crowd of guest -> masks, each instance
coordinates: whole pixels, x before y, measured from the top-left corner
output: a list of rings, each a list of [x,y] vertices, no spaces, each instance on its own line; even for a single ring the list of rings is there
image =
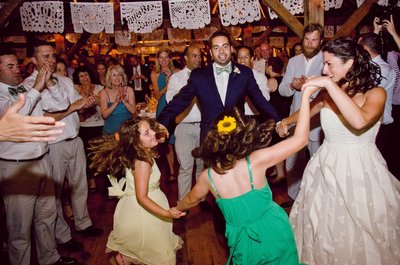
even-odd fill
[[[4,114],[0,121],[0,171],[0,191],[4,204],[9,264],[31,264],[31,231],[35,242],[38,264],[77,264],[77,260],[59,255],[59,250],[83,251],[83,244],[72,237],[71,229],[85,236],[98,238],[104,231],[92,222],[87,205],[88,191],[97,192],[96,177],[104,178],[108,173],[112,185],[114,177],[127,179],[125,194],[118,204],[114,218],[114,229],[108,238],[107,251],[115,251],[114,262],[121,265],[139,262],[146,264],[176,264],[175,251],[182,246],[181,239],[172,233],[171,219],[183,218],[188,209],[198,204],[207,204],[205,197],[210,191],[216,202],[210,202],[218,226],[224,216],[231,261],[235,264],[256,264],[277,260],[276,264],[385,264],[400,264],[400,182],[400,168],[396,162],[399,153],[400,103],[399,37],[392,19],[381,21],[376,17],[373,32],[362,34],[357,39],[339,38],[323,45],[324,27],[314,23],[305,26],[301,42],[288,49],[273,48],[267,40],[254,47],[244,46],[234,47],[230,35],[224,31],[217,31],[210,36],[209,44],[212,61],[206,64],[200,47],[190,43],[183,52],[184,67],[174,67],[173,54],[168,48],[160,48],[155,55],[154,67],[143,63],[141,55],[126,55],[123,61],[102,58],[93,63],[79,56],[70,58],[47,43],[34,44],[29,64],[22,66],[12,49],[5,47],[0,50],[0,111]],[[158,184],[160,177],[178,185],[178,204],[170,206]],[[287,183],[289,200],[279,206],[273,202],[269,186],[283,181]],[[144,103],[153,96],[158,102],[154,120],[140,116],[140,103]],[[6,129],[10,121],[9,116],[20,120],[25,127]],[[157,251],[150,238],[158,236],[165,253]],[[382,37],[391,38],[395,46],[382,46]],[[73,220],[73,228],[64,218],[64,214]],[[162,177],[158,166],[167,169]],[[282,209],[290,210],[290,219]],[[143,244],[131,243],[139,238]],[[10,136],[18,130],[21,136]],[[126,222],[130,217],[136,222]]]

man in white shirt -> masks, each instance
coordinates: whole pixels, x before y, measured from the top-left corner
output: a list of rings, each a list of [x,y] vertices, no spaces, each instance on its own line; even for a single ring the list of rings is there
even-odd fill
[[[367,33],[360,36],[358,41],[370,55],[373,62],[379,65],[381,71],[382,79],[379,85],[385,89],[387,95],[386,96],[385,106],[380,128],[376,139],[376,143],[378,148],[382,154],[388,164],[389,168],[393,170],[394,167],[399,165],[389,165],[389,161],[390,162],[394,160],[390,159],[392,154],[390,150],[394,140],[391,136],[391,124],[393,123],[392,110],[392,106],[393,92],[396,79],[396,74],[394,70],[389,64],[384,61],[380,54],[382,50],[382,43],[381,39],[378,34],[372,33]]]
[[[175,149],[180,166],[178,180],[178,200],[182,200],[191,189],[192,183],[192,175],[194,166],[196,163],[196,171],[195,173],[196,181],[203,169],[203,165],[201,159],[194,159],[191,153],[193,149],[199,146],[200,142],[200,127],[201,115],[196,97],[190,106],[183,112],[177,116],[177,125],[174,133],[175,135]],[[171,75],[168,85],[166,95],[167,102],[171,101],[174,96],[179,93],[181,88],[186,85],[192,70],[201,67],[201,52],[199,48],[193,44],[185,48],[184,55],[187,66],[180,71]]]
[[[76,264],[76,259],[61,257],[57,250],[54,233],[56,217],[56,203],[54,195],[54,185],[52,175],[52,168],[48,153],[49,148],[47,142],[30,142],[22,143],[0,142],[0,191],[4,202],[7,220],[9,259],[11,265],[22,264],[31,264],[31,229],[33,225],[36,247],[37,257],[39,265],[56,264]],[[43,116],[44,110],[53,112],[63,110],[68,107],[68,101],[57,80],[51,78],[50,64],[46,63],[40,70],[35,72],[35,77],[32,82],[20,87],[21,78],[18,60],[14,53],[5,49],[0,49],[0,113],[4,112],[12,103],[16,102],[19,93],[26,93],[26,100],[24,105],[19,111],[20,115]],[[51,46],[46,45],[43,49],[34,48],[34,53],[42,58],[49,58],[52,50]]]
[[[253,68],[257,71],[262,73],[265,74],[266,64],[268,63],[268,59],[269,59],[272,53],[272,49],[270,44],[267,42],[263,42],[260,46],[260,52],[261,58],[257,60],[255,60],[253,64]]]
[[[254,54],[251,48],[247,46],[241,46],[237,48],[237,62],[252,69],[253,69],[253,73],[256,81],[264,97],[268,100],[270,99],[270,90],[267,85],[267,79],[264,73],[259,72],[254,69],[253,68],[253,58]],[[249,115],[252,116],[258,114],[257,110],[254,107],[251,101],[246,97],[245,110],[245,115]]]
[[[285,97],[289,97],[293,95],[292,103],[290,109],[290,115],[299,109],[301,101],[301,87],[308,76],[321,76],[323,67],[323,56],[320,50],[323,34],[323,26],[313,23],[306,26],[304,30],[302,43],[303,53],[293,57],[289,61],[283,79],[278,88],[281,95]],[[293,155],[286,160],[286,167],[288,179],[288,195],[294,201],[300,189],[301,178],[307,161],[306,150],[305,148]],[[319,115],[315,115],[311,120],[311,124],[309,138],[308,150],[311,156],[317,151],[322,141],[322,134]],[[316,93],[313,95],[313,99],[318,94]]]
[[[65,111],[60,111],[55,113],[47,112],[45,114],[65,123],[66,125],[62,134],[49,144],[49,151],[50,157],[53,167],[53,178],[55,186],[55,191],[57,210],[57,219],[55,227],[55,235],[56,241],[60,248],[70,251],[79,251],[83,250],[83,245],[79,242],[72,238],[70,228],[63,215],[61,196],[65,178],[67,178],[71,193],[71,202],[74,215],[74,222],[76,231],[81,234],[87,236],[98,236],[102,234],[102,229],[94,228],[88,211],[87,204],[88,191],[86,171],[86,156],[84,151],[82,139],[78,136],[80,125],[79,117],[77,112],[83,108],[91,107],[95,102],[94,96],[82,98],[75,89],[71,79],[54,73],[56,64],[55,61],[56,55],[55,52],[46,60],[51,67],[52,77],[56,78],[61,88],[65,93],[70,105]],[[37,56],[32,58],[32,62],[35,64],[36,70],[40,70],[46,62],[43,58]],[[32,81],[31,76],[24,81],[24,84]]]

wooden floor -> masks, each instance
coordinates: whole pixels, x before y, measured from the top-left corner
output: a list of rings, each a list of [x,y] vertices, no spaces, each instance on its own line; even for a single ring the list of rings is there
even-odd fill
[[[208,210],[203,207],[197,206],[189,211],[188,215],[185,218],[174,220],[173,230],[177,235],[181,236],[184,241],[184,247],[177,252],[177,265],[221,265],[225,264],[228,256],[228,251],[223,233],[215,233],[212,211]],[[96,180],[98,188],[96,193],[89,193],[88,203],[89,211],[93,222],[96,227],[100,227],[104,229],[104,233],[101,237],[95,238],[85,238],[73,231],[73,237],[84,244],[85,251],[78,253],[59,252],[63,255],[77,258],[81,264],[94,265],[108,265],[111,254],[105,253],[105,247],[109,233],[112,229],[113,221],[113,213],[118,199],[107,197],[107,192],[108,180],[97,178]],[[171,205],[176,205],[177,197],[177,181],[171,183],[161,180],[161,188],[167,196]],[[271,186],[274,196],[274,200],[279,203],[287,200],[286,190],[286,186],[284,182],[280,184]],[[34,260],[31,265],[37,265]],[[0,262],[0,264],[8,264],[6,263]]]

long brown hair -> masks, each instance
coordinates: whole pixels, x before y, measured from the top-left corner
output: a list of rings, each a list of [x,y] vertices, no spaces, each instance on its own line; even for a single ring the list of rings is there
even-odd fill
[[[90,168],[95,168],[98,172],[102,172],[110,174],[114,176],[119,176],[124,173],[125,168],[134,169],[135,160],[141,160],[153,165],[154,161],[153,158],[158,157],[158,155],[155,147],[149,150],[149,149],[144,148],[140,140],[140,135],[139,126],[140,122],[149,122],[151,128],[157,132],[160,130],[159,125],[156,121],[152,120],[143,119],[139,117],[133,117],[123,123],[116,134],[112,135],[106,135],[90,140],[89,157],[91,160]]]

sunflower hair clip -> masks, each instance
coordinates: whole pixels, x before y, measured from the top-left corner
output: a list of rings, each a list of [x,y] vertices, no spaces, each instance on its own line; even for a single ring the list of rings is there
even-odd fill
[[[220,134],[223,133],[229,133],[235,129],[236,129],[237,125],[236,120],[234,117],[228,116],[224,116],[224,118],[220,121],[219,121],[217,125],[217,129]]]

